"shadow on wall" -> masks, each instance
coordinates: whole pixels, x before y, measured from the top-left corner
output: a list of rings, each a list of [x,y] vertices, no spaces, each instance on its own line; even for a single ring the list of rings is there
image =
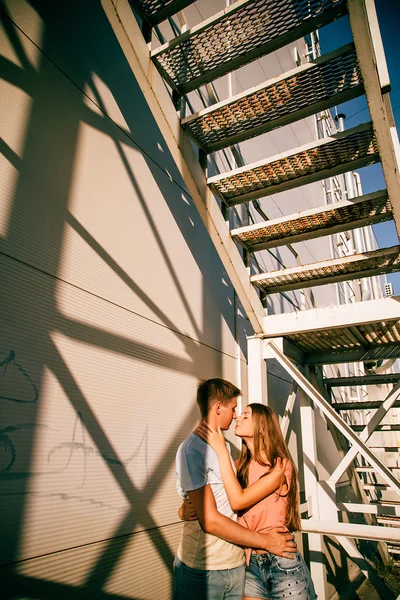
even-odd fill
[[[173,555],[180,529],[175,511],[179,503],[174,487],[174,461],[176,449],[198,418],[191,400],[196,379],[224,374],[236,358],[223,350],[223,329],[234,335],[233,292],[222,267],[97,0],[60,2],[13,0],[1,2],[5,54],[0,60],[1,74],[6,83],[10,120],[2,148],[7,170],[9,203],[3,207],[0,234],[1,294],[2,322],[0,326],[0,468],[1,522],[0,573],[3,598],[99,599],[169,597]],[[81,176],[89,162],[105,166],[107,178],[114,182],[113,171],[120,170],[131,188],[127,199],[123,187],[112,190],[107,206],[98,201],[101,190],[94,178]],[[157,211],[166,203],[175,225],[176,240],[168,240]],[[102,81],[114,98],[121,124],[110,114],[94,81]],[[117,215],[122,196],[137,220],[129,212],[130,235],[119,230],[121,217]],[[105,146],[92,146],[92,156],[84,152],[86,130],[94,131]],[[188,290],[185,280],[196,267],[198,288]],[[178,243],[188,251],[180,264],[173,246]],[[141,244],[144,225],[149,237],[149,249]],[[76,199],[79,176],[83,181],[80,205]],[[116,161],[109,164],[107,151]],[[196,297],[200,311],[192,307]],[[189,272],[179,271],[182,263]]]

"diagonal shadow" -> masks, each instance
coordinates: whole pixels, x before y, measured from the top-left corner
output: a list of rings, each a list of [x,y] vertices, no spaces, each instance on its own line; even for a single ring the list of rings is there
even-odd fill
[[[199,340],[195,340],[190,336],[182,332],[178,328],[169,318],[151,299],[132,279],[86,229],[77,220],[72,214],[68,212],[66,220],[71,226],[82,238],[104,261],[139,298],[145,302],[160,319],[161,323],[157,322],[157,325],[165,327],[170,331],[177,334],[184,344],[189,356],[194,356],[197,350],[197,344],[210,348],[224,354],[232,356],[225,352]],[[143,319],[148,319],[142,315],[138,315]],[[133,313],[130,309],[126,309]]]
[[[0,153],[4,155],[7,161],[17,170],[20,168],[22,162],[20,158],[1,137],[0,139]]]
[[[119,462],[119,466],[109,461],[105,463],[131,506],[130,510],[121,522],[106,548],[97,561],[87,581],[88,586],[104,584],[112,573],[112,566],[117,564],[129,541],[135,526],[139,523],[146,529],[155,529],[157,525],[146,508],[162,484],[175,457],[177,445],[187,433],[189,421],[193,420],[193,411],[191,407],[165,452],[158,462],[149,478],[152,482],[152,489],[146,488],[142,491],[136,489],[107,436],[87,402],[84,396],[55,346],[53,345],[49,366],[70,400],[76,411],[81,413],[87,429],[102,455]],[[170,572],[172,568],[173,554],[159,529],[155,547]]]
[[[175,285],[183,304],[197,336],[201,336],[201,332],[197,325],[196,321],[183,289],[180,283],[175,269],[169,257],[168,252],[160,235],[146,202],[143,194],[138,184],[130,166],[120,142],[113,137],[114,142],[121,161],[125,168],[128,176],[135,191],[138,199],[146,216],[151,229],[164,258],[166,265]],[[91,88],[96,98],[98,105],[103,113],[108,116],[107,111],[97,90],[92,83]]]
[[[181,336],[187,336],[179,330],[175,323],[173,323],[167,315],[161,311],[159,307],[132,279],[97,241],[77,219],[68,211],[66,220],[71,226],[99,256],[138,297],[145,302],[148,306],[167,328]]]
[[[110,441],[87,402],[84,396],[55,346],[53,345],[48,366],[57,378],[76,411],[81,413],[87,429],[102,455],[112,459],[120,464],[119,468],[108,461],[105,463],[110,471],[127,500],[132,507],[119,526],[116,535],[126,535],[127,531],[133,531],[137,522],[141,522],[145,528],[155,529],[157,525],[146,508],[141,503],[141,493],[133,484],[126,470],[121,463],[121,459],[115,451]],[[171,569],[173,555],[161,533],[160,536],[160,546],[157,550],[167,566]],[[125,548],[130,536],[126,536],[126,543],[120,545],[118,556],[114,553],[111,562],[115,565],[119,556]],[[133,504],[140,508],[141,513],[134,515]],[[107,574],[111,575],[110,560],[107,560]],[[111,541],[108,547],[115,546],[115,542]],[[103,561],[99,558],[97,565]],[[104,578],[103,564],[101,569]],[[95,566],[94,571],[100,571]]]
[[[104,349],[148,363],[157,364],[169,369],[177,371],[181,371],[185,368],[187,373],[193,373],[195,369],[195,365],[194,361],[181,358],[160,350],[155,346],[153,347],[149,345],[134,341],[128,338],[121,337],[113,333],[98,329],[89,325],[60,317],[56,318],[55,327],[62,333],[72,339],[79,340]],[[194,342],[191,346],[191,354],[195,357],[196,351]]]
[[[14,573],[10,574],[7,573],[7,577],[9,586],[9,590],[2,590],[2,600],[16,600],[16,598],[47,600],[69,600],[72,598],[75,600],[94,600],[94,596],[88,596],[89,590],[85,587],[78,587],[48,580],[40,579]],[[127,600],[127,596],[114,594],[101,590],[95,590],[95,600]],[[135,597],[129,594],[129,600],[143,600],[142,597]],[[0,568],[0,575],[4,577],[5,571]]]
[[[36,73],[28,57],[17,33],[17,29],[24,35],[25,35],[11,18],[11,16],[4,3],[0,1],[0,15],[3,26],[9,40],[20,62],[25,73],[30,75]]]
[[[141,524],[147,531],[154,529],[151,540],[168,569],[172,566],[172,554],[162,532],[154,521],[147,507],[162,484],[174,459],[177,443],[188,433],[187,419],[193,419],[191,408],[165,453],[157,465],[152,476],[153,487],[140,491],[134,487],[125,468],[109,463],[113,461],[121,463],[107,435],[93,413],[77,383],[55,346],[46,339],[46,354],[49,358],[48,366],[55,375],[77,412],[84,414],[87,429],[103,457],[107,456],[111,461],[105,461],[117,483],[125,495],[132,508],[118,526],[115,539],[109,541],[88,579],[84,591],[71,587],[71,593],[78,598],[87,598],[88,591],[96,593],[96,598],[119,598],[99,590],[111,575],[137,524]],[[57,194],[54,210],[58,210],[57,221],[52,235],[48,241],[46,235],[48,224],[42,223],[35,237],[47,240],[39,244],[42,250],[51,248],[52,254],[49,263],[57,273],[64,218],[63,207],[67,202],[79,120],[65,123],[63,128],[58,128],[60,116],[57,111],[46,115],[45,89],[35,95],[33,86],[30,93],[35,103],[30,125],[30,135],[39,138],[39,129],[49,122],[49,128],[58,134],[63,141],[66,159],[61,166],[56,156],[48,166],[44,158],[37,160],[37,149],[33,143],[24,159],[36,163],[41,174],[47,174],[43,182],[52,186]],[[132,184],[145,211],[151,227],[185,308],[199,338],[204,334],[196,325],[196,321],[173,266],[141,192],[129,167],[125,154],[120,146],[121,142],[118,138],[116,142],[122,162],[127,170]],[[117,336],[107,335],[88,327],[81,327],[81,336],[76,324],[60,319],[60,330],[64,324],[67,335],[80,339],[86,336],[93,344],[111,348],[122,347],[131,357],[134,353],[133,346]],[[66,586],[22,576],[14,573],[11,580],[16,584],[14,590],[25,589],[27,597],[34,593],[44,598],[65,598]],[[20,221],[30,192],[26,174],[22,182],[18,200],[14,207],[14,220],[11,241],[21,243],[27,223]],[[36,73],[32,68],[28,69],[23,82],[21,69],[15,70],[9,65],[9,78],[16,78],[21,89],[28,88],[33,81],[39,88],[43,82],[41,67]],[[194,361],[183,361],[180,366],[187,372],[197,371],[198,348],[195,342],[185,342]],[[167,317],[158,308],[158,316],[179,335],[184,337]],[[54,317],[54,300],[49,286],[47,311]],[[76,101],[74,105],[75,117],[81,113],[82,106]],[[27,460],[30,459],[30,449],[33,445],[33,437],[27,445]],[[125,274],[115,262],[114,267],[123,280]],[[169,357],[159,354],[159,361],[168,361]],[[54,39],[57,35],[57,27],[49,36]],[[142,347],[139,351],[142,360],[146,349]],[[24,508],[21,504],[19,516],[24,517]],[[84,85],[84,73],[80,72],[82,86]],[[47,30],[44,46],[48,50]],[[47,338],[47,332],[41,330],[42,338]],[[21,529],[17,529],[17,537],[22,538]],[[14,31],[15,43],[20,43]],[[12,30],[11,19],[7,26]],[[58,89],[53,100],[57,101]],[[138,287],[136,293],[144,293]],[[24,52],[22,45],[18,51]],[[15,162],[16,157],[10,156]],[[46,166],[51,174],[47,173]]]

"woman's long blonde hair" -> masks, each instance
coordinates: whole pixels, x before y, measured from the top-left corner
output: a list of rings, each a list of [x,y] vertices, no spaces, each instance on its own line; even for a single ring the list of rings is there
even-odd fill
[[[281,458],[289,460],[293,468],[293,472],[292,479],[288,494],[288,499],[286,519],[286,525],[290,531],[295,531],[300,530],[299,497],[297,471],[290,455],[282,434],[277,417],[270,407],[257,403],[253,403],[248,405],[252,412],[252,419],[254,430],[254,435],[253,439],[254,447],[254,454],[253,459],[262,465],[271,465],[271,470],[275,466],[277,459]],[[249,465],[252,458],[251,454],[244,441],[241,451],[237,467],[237,473],[238,479],[242,487],[247,487],[248,483],[248,479]]]

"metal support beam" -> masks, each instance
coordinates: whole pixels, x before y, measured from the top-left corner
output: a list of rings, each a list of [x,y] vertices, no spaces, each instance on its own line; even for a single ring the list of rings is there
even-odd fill
[[[225,224],[219,206],[206,184],[206,179],[187,137],[182,134],[180,122],[163,81],[150,59],[150,54],[127,0],[102,0],[103,8],[131,69],[148,103],[150,109],[167,145],[179,172],[200,215],[255,332],[263,333],[262,321],[264,310],[256,292],[250,283],[246,268]]]
[[[337,509],[341,511],[345,511],[350,513],[367,514],[377,515],[400,516],[400,505],[393,505],[388,503],[386,504],[384,503],[380,505],[375,504],[371,504],[367,505],[365,504],[347,503],[337,503]]]
[[[314,408],[310,403],[303,388],[299,387],[300,405],[301,428],[304,459],[303,461],[304,479],[306,496],[309,507],[309,514],[313,519],[320,520],[320,513],[318,476],[316,464],[318,464],[317,447],[315,427]],[[324,562],[325,549],[322,536],[309,534],[309,549],[311,557],[310,562],[310,569],[317,595],[321,598],[327,598],[327,585],[326,570]]]
[[[400,495],[400,482],[393,475],[390,471],[374,454],[370,449],[337,414],[334,409],[315,388],[281,351],[276,347],[272,341],[265,341],[265,357],[270,356],[276,358],[279,362],[306,393],[309,397],[335,426],[358,450],[364,457],[368,463],[374,467],[378,473],[384,480],[396,493]]]
[[[296,382],[292,382],[291,389],[287,401],[285,409],[283,418],[281,424],[281,430],[284,438],[288,441],[288,434],[290,422],[292,415],[296,397],[298,387]]]
[[[255,402],[263,404],[268,404],[267,389],[267,370],[266,363],[264,359],[263,342],[262,338],[256,337],[248,337],[247,340],[248,362],[248,390],[249,402]]]
[[[349,18],[359,63],[361,70],[369,109],[379,149],[381,162],[387,189],[392,204],[394,217],[398,234],[400,236],[400,207],[399,144],[389,97],[385,92],[389,89],[389,82],[380,33],[373,0],[348,0]]]
[[[400,424],[382,424],[384,425],[380,425],[375,428],[374,432],[391,432],[400,431]],[[362,431],[365,429],[365,425],[350,425],[354,432],[355,431]]]
[[[400,542],[400,529],[377,526],[355,524],[351,523],[339,523],[310,519],[306,520],[301,520],[302,531],[306,533],[317,533],[321,535],[326,535],[343,536],[358,539],[366,539],[378,541],[393,542]]]
[[[381,422],[395,403],[400,394],[400,380],[390,392],[377,411],[372,417],[361,433],[359,439],[366,443],[376,428]],[[353,445],[332,474],[330,480],[336,483],[354,459],[358,453],[358,449]]]
[[[369,501],[360,479],[352,468],[347,468],[347,475],[352,489],[356,497],[367,506]],[[340,458],[344,458],[348,450],[347,438],[337,429],[333,423],[328,420],[327,425],[337,449]],[[337,509],[336,488],[335,484],[328,480],[323,484],[324,488],[325,491],[331,490],[330,495],[324,494],[329,503],[331,515],[330,520],[338,521]],[[331,400],[327,391],[323,383],[323,374],[321,368],[315,368],[315,377],[312,378],[312,381],[325,399],[330,404]],[[377,549],[385,565],[388,561],[388,555],[385,543],[377,542]],[[367,512],[364,514],[367,525],[376,525],[375,517]],[[326,503],[320,497],[320,502]],[[336,517],[332,519],[332,513]]]

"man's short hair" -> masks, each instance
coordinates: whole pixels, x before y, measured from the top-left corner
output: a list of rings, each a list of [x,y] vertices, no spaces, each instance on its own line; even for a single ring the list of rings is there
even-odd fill
[[[197,403],[200,409],[202,418],[206,418],[213,404],[218,401],[224,404],[228,404],[232,399],[241,395],[241,391],[234,385],[228,381],[220,378],[214,378],[212,379],[204,380],[199,383],[197,390]]]

